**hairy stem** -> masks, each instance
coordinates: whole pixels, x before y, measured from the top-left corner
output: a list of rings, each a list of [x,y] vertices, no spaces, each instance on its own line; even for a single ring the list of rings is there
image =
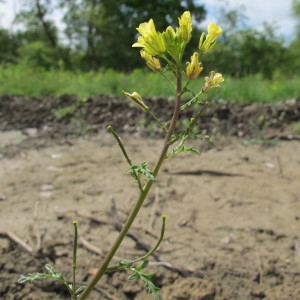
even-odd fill
[[[94,277],[90,283],[85,289],[79,298],[79,300],[83,300],[87,298],[91,291],[105,273],[111,260],[120,246],[127,233],[132,225],[150,190],[154,181],[148,180],[144,186],[140,191],[139,196],[135,205],[123,227],[116,240],[107,254],[102,263],[102,264]],[[165,138],[163,147],[160,155],[156,164],[154,168],[153,175],[156,177],[166,156],[168,149],[170,145],[169,142],[175,129],[179,115],[180,111],[181,96],[182,82],[182,77],[180,68],[178,68],[177,73],[176,99],[172,117],[169,128]]]

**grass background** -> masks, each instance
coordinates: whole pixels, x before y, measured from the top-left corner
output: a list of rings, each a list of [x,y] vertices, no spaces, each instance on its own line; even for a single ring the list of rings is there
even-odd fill
[[[72,94],[81,97],[85,97],[102,94],[122,96],[121,91],[125,90],[130,93],[136,91],[144,97],[161,96],[171,97],[174,96],[174,90],[172,86],[158,74],[146,69],[140,70],[136,70],[129,74],[122,73],[111,70],[100,70],[97,72],[74,72],[62,70],[53,70],[47,71],[43,69],[36,69],[34,70],[22,65],[13,65],[6,67],[0,65],[0,94],[33,96],[38,97],[48,95],[59,96],[63,94]],[[295,76],[294,78],[286,79],[281,76],[276,76],[271,80],[264,80],[260,75],[236,79],[227,77],[224,74],[225,81],[220,88],[212,89],[207,96],[212,99],[249,103],[254,102],[270,102],[281,101],[300,98],[300,76]],[[204,75],[198,79],[190,83],[189,87],[196,92],[200,90],[204,83]]]

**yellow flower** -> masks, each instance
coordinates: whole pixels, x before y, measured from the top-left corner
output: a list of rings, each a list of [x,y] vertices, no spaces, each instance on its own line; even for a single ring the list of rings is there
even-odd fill
[[[149,108],[149,107],[144,103],[142,97],[136,92],[134,92],[131,94],[127,92],[123,91],[121,92],[131,101],[137,105],[143,110],[145,111],[150,109]]]
[[[208,26],[208,36],[212,36],[210,37],[214,40],[223,33],[223,29],[219,26],[213,23],[210,23]]]
[[[159,59],[156,58],[150,55],[143,50],[141,50],[140,53],[141,57],[146,60],[146,65],[155,72],[161,70],[161,65]]]
[[[166,48],[165,47],[164,40],[161,34],[157,32],[152,18],[151,20],[150,18],[149,22],[141,23],[137,29],[141,36],[138,37],[138,41],[131,46],[134,47],[142,47],[149,55],[154,56],[159,54],[165,52]]]
[[[189,11],[185,11],[179,19],[179,26],[182,37],[183,40],[188,42],[189,41],[191,37],[192,27],[192,20],[191,15]]]
[[[189,79],[192,80],[197,79],[199,75],[202,71],[203,69],[202,64],[198,59],[198,54],[196,51],[191,57],[191,62],[187,62],[186,74]]]
[[[204,93],[208,92],[211,88],[218,87],[219,87],[222,82],[224,82],[224,78],[223,78],[222,74],[211,71],[209,76],[204,78],[206,82],[205,84],[202,88],[202,92]]]
[[[223,29],[219,26],[213,23],[209,24],[207,29],[208,31],[208,33],[204,41],[205,34],[203,32],[202,34],[199,41],[199,48],[202,53],[208,52],[210,50],[214,47],[216,40],[217,37],[223,33]]]
[[[157,33],[153,19],[150,19],[149,22],[147,22],[141,23],[137,29],[137,30],[141,35],[141,36],[145,37],[152,36],[156,35]]]
[[[168,26],[167,28],[162,34],[163,39],[167,50],[171,49],[174,45],[174,43],[176,35],[175,31],[172,26]]]

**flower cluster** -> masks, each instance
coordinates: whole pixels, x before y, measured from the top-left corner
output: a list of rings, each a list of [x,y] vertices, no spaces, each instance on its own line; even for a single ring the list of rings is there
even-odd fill
[[[151,19],[147,22],[141,23],[137,29],[140,34],[137,41],[131,46],[143,48],[140,52],[141,57],[145,60],[147,66],[155,72],[160,72],[162,69],[162,60],[166,63],[171,71],[178,77],[181,72],[182,60],[185,47],[190,41],[192,34],[192,18],[190,12],[186,10],[179,19],[179,27],[175,28],[169,26],[161,33],[157,31],[153,19]],[[198,51],[194,52],[190,61],[186,63],[185,73],[188,80],[193,80],[197,79],[203,70],[203,65],[199,58],[202,55],[212,50],[216,44],[216,40],[223,32],[222,28],[212,22],[207,28],[207,34],[203,33],[201,35],[199,41]],[[202,94],[208,92],[211,88],[218,87],[224,80],[221,74],[212,71],[208,77],[205,77],[205,83],[201,89]],[[131,94],[127,93],[124,93],[127,97],[142,109],[145,110],[148,108],[144,103],[140,95],[136,93]]]
[[[175,29],[170,26],[162,33],[156,31],[155,25],[152,18],[147,22],[140,24],[137,30],[140,34],[137,42],[133,44],[133,47],[142,47],[144,52],[141,52],[141,56],[145,59],[146,63],[151,69],[155,71],[159,70],[160,65],[157,61],[153,59],[154,56],[158,56],[163,59],[169,64],[179,65],[181,62],[183,51],[187,43],[190,41],[192,32],[192,20],[190,12],[186,11],[179,19],[179,27]]]

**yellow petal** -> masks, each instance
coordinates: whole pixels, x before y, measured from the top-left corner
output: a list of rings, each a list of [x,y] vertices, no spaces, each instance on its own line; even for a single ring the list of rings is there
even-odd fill
[[[186,74],[189,79],[192,80],[197,79],[199,75],[202,71],[203,70],[202,63],[199,62],[198,57],[198,53],[196,52],[192,55],[191,60],[191,62],[187,62]]]
[[[192,20],[191,15],[189,11],[185,11],[179,19],[179,25],[182,36],[182,39],[186,41],[189,41],[191,37],[192,27]]]

